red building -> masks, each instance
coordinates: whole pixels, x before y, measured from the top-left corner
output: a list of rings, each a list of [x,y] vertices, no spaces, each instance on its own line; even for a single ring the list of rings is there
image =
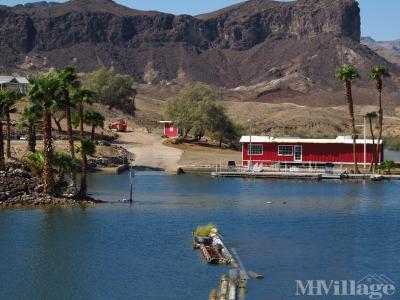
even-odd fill
[[[337,164],[351,164],[354,162],[353,155],[353,142],[351,137],[346,137],[342,136],[335,139],[313,139],[291,138],[277,138],[265,136],[243,136],[240,141],[242,144],[242,160],[243,166],[247,166],[250,160],[253,165],[257,163],[266,166],[281,162],[293,164],[324,164],[328,163]],[[372,140],[358,139],[356,147],[357,157],[358,163],[363,164],[364,162],[369,165],[372,159],[374,146]],[[383,161],[383,143],[380,144],[379,163]]]
[[[175,127],[172,121],[160,121],[160,123],[164,124],[164,136],[169,138],[173,137],[177,137],[181,135],[181,131],[179,128]]]

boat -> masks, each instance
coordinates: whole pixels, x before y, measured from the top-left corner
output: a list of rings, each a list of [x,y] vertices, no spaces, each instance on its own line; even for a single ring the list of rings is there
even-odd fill
[[[197,236],[194,231],[192,234],[192,245],[194,249],[200,249],[203,256],[206,261],[211,264],[228,264],[234,261],[228,249],[223,242],[219,234],[215,233],[209,234],[211,235],[207,237],[203,237]]]
[[[212,245],[200,244],[200,246],[199,247],[202,254],[206,261],[211,264],[228,264],[229,262],[229,260],[223,257],[221,253],[217,248]]]

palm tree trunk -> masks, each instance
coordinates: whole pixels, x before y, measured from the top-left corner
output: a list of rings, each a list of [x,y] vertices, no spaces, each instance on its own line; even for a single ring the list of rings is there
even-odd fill
[[[57,119],[54,114],[52,114],[52,118],[53,118],[55,124],[56,124],[57,129],[61,134],[63,131],[61,125],[60,121],[61,122],[62,121],[57,120]]]
[[[3,126],[1,116],[0,117],[0,170],[4,170],[5,169],[5,165],[4,148],[4,139]]]
[[[60,193],[63,185],[64,173],[63,171],[59,171],[59,173],[57,177],[55,185],[56,187],[57,193]]]
[[[378,156],[381,155],[381,149],[380,145],[382,137],[383,127],[383,118],[382,99],[382,85],[381,80],[380,82],[378,78],[377,87],[378,85],[378,95],[379,109],[378,113],[379,117],[379,132],[378,136],[376,149],[375,154],[375,170],[379,168],[378,167],[379,161]]]
[[[68,104],[65,110],[67,126],[67,131],[69,147],[69,151],[71,155],[72,158],[75,158],[75,150],[74,145],[73,134],[71,116],[71,109],[69,105]],[[73,167],[70,175],[71,177],[72,188],[76,191],[77,182],[77,178],[76,169],[74,168]],[[67,95],[64,92],[64,97],[69,100],[68,95]]]
[[[359,174],[360,172],[358,168],[357,157],[356,131],[354,113],[354,108],[352,95],[351,84],[348,80],[345,83],[345,89],[346,99],[347,99],[350,118],[352,128],[353,148],[354,169],[354,174]]]
[[[94,125],[92,125],[91,136],[91,140],[94,141],[95,137],[95,130],[96,126]]]
[[[11,158],[11,123],[10,116],[9,107],[6,107],[6,121],[7,125],[6,138],[6,143],[7,141],[6,148],[6,154],[7,158]]]
[[[72,124],[71,117],[71,109],[68,105],[65,110],[66,116],[67,127],[67,131],[69,147],[69,151],[72,157],[75,158],[75,152],[73,136]]]
[[[32,152],[34,152],[36,151],[35,146],[36,148],[36,137],[35,126],[34,121],[30,120],[28,124],[28,150]]]
[[[51,195],[55,194],[54,193],[54,180],[52,166],[52,162],[53,150],[52,145],[51,122],[51,113],[47,111],[43,113],[43,134],[44,150],[45,158],[43,172],[43,179],[44,193]]]
[[[81,140],[83,139],[84,135],[84,116],[83,109],[84,111],[83,106],[83,101],[80,101],[79,105],[79,109],[80,125],[80,136]]]
[[[86,198],[87,190],[87,158],[86,154],[84,150],[82,150],[81,172],[81,181],[80,192],[79,194],[81,199],[82,199]]]
[[[370,172],[374,171],[373,170],[376,158],[375,140],[374,132],[373,130],[372,119],[373,118],[369,118],[370,132],[372,137],[373,145],[372,143],[373,150],[371,162],[370,167]]]
[[[86,180],[87,172],[87,157],[85,152],[83,148],[82,150],[81,173],[81,183],[80,190],[79,194],[81,199],[83,199],[86,197],[87,189],[87,178]],[[80,127],[80,134],[81,144],[82,144],[84,136],[84,118],[83,120],[84,114],[83,101],[79,101],[79,107]]]

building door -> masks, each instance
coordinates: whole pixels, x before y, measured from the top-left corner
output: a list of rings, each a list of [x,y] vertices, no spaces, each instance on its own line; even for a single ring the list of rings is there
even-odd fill
[[[294,161],[297,162],[301,162],[302,160],[302,146],[300,145],[295,145],[294,148]]]

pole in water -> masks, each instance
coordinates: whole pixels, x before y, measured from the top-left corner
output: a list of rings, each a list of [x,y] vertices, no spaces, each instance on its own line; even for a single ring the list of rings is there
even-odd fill
[[[131,165],[130,170],[130,195],[129,202],[132,202],[133,200],[133,174],[132,176],[133,169]]]

